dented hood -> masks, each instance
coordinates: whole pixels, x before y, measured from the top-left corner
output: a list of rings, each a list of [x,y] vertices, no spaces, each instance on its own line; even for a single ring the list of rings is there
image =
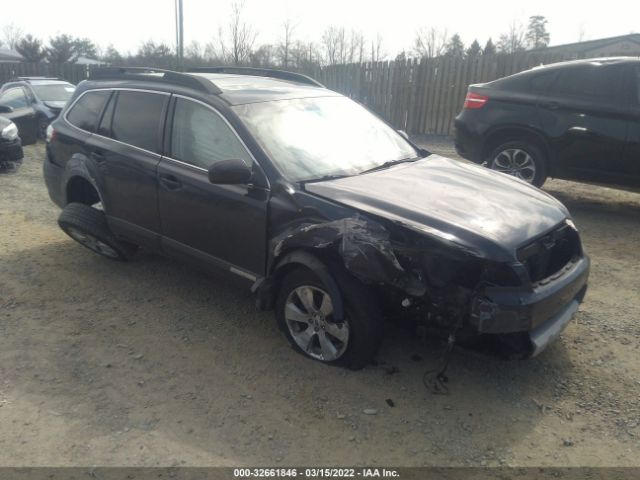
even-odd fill
[[[491,255],[490,250],[500,250],[512,257],[518,247],[557,225],[569,216],[565,207],[553,197],[534,187],[506,175],[469,163],[432,155],[416,162],[400,164],[387,169],[346,178],[306,184],[306,191],[377,216],[402,223],[412,228],[434,234],[442,238],[478,251],[479,255]]]

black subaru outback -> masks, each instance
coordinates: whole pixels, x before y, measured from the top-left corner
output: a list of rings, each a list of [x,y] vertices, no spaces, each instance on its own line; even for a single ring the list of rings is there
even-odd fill
[[[80,84],[67,107],[49,130],[44,175],[51,197],[63,210],[58,221],[62,229],[82,245],[111,259],[126,260],[140,247],[199,263],[202,267],[221,268],[250,281],[260,308],[275,308],[279,324],[296,350],[316,360],[359,368],[372,359],[381,340],[382,318],[410,317],[456,337],[494,335],[517,347],[523,355],[535,355],[560,334],[576,311],[585,294],[590,263],[567,209],[552,197],[521,181],[474,165],[437,156],[419,148],[355,102],[323,87],[311,78],[283,71],[220,68],[188,74],[152,70],[110,68],[93,71],[91,79]]]

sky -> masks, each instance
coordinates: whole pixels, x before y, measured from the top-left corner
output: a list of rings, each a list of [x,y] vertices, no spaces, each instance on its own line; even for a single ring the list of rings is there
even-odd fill
[[[640,32],[640,1],[623,0],[607,6],[599,2],[567,0],[538,0],[531,2],[496,0],[470,1],[388,0],[244,0],[245,19],[258,32],[257,43],[277,43],[282,37],[282,23],[289,17],[295,24],[294,39],[319,41],[325,28],[332,25],[360,31],[370,39],[381,33],[386,54],[394,55],[404,49],[411,50],[416,30],[422,27],[444,29],[450,34],[459,33],[466,45],[477,38],[482,46],[490,36],[495,41],[514,21],[526,25],[529,15],[546,15],[552,45],[576,42],[581,38],[585,40]],[[119,51],[134,53],[142,42],[151,39],[175,45],[175,0],[21,0],[12,4],[12,9],[2,9],[0,28],[10,22],[44,40],[59,33],[66,33],[76,37],[88,37],[103,48],[112,43]],[[215,39],[220,26],[227,25],[232,0],[184,0],[185,46],[194,40],[205,44]]]

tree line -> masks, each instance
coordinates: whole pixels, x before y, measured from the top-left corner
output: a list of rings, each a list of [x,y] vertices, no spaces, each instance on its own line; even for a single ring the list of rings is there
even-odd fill
[[[187,68],[208,65],[246,65],[260,67],[277,67],[295,69],[306,69],[329,65],[382,61],[391,59],[448,57],[463,58],[497,54],[509,54],[536,48],[544,48],[549,44],[550,36],[547,30],[547,18],[538,15],[530,17],[526,26],[515,22],[494,42],[490,37],[483,46],[476,40],[466,46],[458,33],[449,34],[447,30],[433,27],[424,27],[415,32],[413,46],[391,57],[385,49],[382,36],[378,34],[373,38],[367,38],[356,30],[333,26],[327,27],[318,41],[304,41],[298,37],[298,23],[288,18],[283,21],[279,40],[275,44],[257,43],[258,31],[244,20],[242,1],[235,1],[232,5],[231,14],[226,25],[220,27],[214,39],[206,44],[194,41],[185,46],[182,67]],[[45,42],[11,23],[3,27],[0,46],[12,49],[21,54],[27,62],[72,63],[83,57],[117,65],[132,65],[174,68],[177,62],[176,49],[171,45],[150,40],[141,43],[136,52],[121,53],[112,44],[103,49],[88,38],[77,38],[67,34],[58,34]]]

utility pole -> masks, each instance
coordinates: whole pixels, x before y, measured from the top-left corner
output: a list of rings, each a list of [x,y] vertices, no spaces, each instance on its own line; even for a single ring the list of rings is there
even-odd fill
[[[183,0],[175,0],[176,18],[176,42],[177,64],[177,69],[182,70],[184,66],[183,64],[184,42],[184,28],[183,5]]]

